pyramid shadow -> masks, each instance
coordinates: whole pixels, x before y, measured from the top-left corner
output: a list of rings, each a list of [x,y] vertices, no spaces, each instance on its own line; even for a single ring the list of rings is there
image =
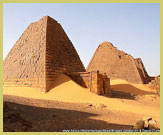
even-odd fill
[[[132,94],[119,91],[113,90],[111,90],[109,94],[105,94],[104,96],[106,97],[113,98],[118,98],[122,99],[135,100],[136,98],[136,96]]]
[[[137,88],[129,84],[118,84],[116,85],[112,85],[111,87],[111,91],[109,95],[104,95],[105,97],[116,98],[124,99],[135,100],[136,98],[136,96],[141,95],[149,95],[153,93],[151,92],[145,91]]]
[[[20,124],[19,120],[15,119],[14,127],[13,125],[14,124],[10,122],[11,117],[6,117],[6,113],[8,113],[12,114],[12,108],[14,107],[19,114],[21,114],[21,117],[25,118],[25,121],[29,121],[27,122],[31,125],[27,127],[25,131],[28,132],[61,132],[64,130],[78,129],[76,130],[83,129],[99,130],[106,129],[133,129],[133,126],[129,125],[125,125],[113,123],[109,123],[105,121],[101,120],[96,120],[89,117],[94,117],[99,115],[97,114],[91,113],[73,110],[60,109],[52,108],[45,108],[32,106],[19,104],[11,102],[5,101],[4,103],[8,105],[10,112],[7,112],[6,108],[5,110],[4,108],[4,123],[3,121],[4,128],[3,126],[4,132],[6,132],[17,131],[17,127],[22,127],[25,125],[24,123]],[[19,128],[19,131],[22,132],[22,129]]]

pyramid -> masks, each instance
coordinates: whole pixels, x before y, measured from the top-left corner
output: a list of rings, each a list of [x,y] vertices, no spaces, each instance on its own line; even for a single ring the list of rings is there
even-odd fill
[[[64,31],[61,25],[55,20],[48,16],[45,16],[37,22],[31,23],[18,40],[8,54],[4,61],[3,70],[3,86],[27,86],[41,89],[41,91],[46,92],[53,88],[53,84],[57,76],[62,73],[77,72],[81,72],[86,71],[72,43]]]
[[[115,47],[109,42],[103,42],[103,43],[99,45],[99,46],[96,50],[87,68],[87,71],[93,71],[98,70],[102,73],[106,73],[109,78],[114,79],[121,79],[126,80],[133,83],[148,83],[150,80],[151,79],[147,73],[141,59],[139,58],[135,59],[130,55],[124,52],[119,50]]]

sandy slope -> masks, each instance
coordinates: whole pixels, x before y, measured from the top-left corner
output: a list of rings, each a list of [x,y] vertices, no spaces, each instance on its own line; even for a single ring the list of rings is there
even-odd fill
[[[115,80],[111,82],[112,88],[112,90],[115,90],[120,92],[127,93],[133,94],[136,96],[142,96],[138,98],[142,99],[140,100],[135,100],[137,99],[132,100],[123,98],[124,97],[118,98],[112,98],[103,96],[99,96],[88,91],[90,90],[80,86],[73,81],[68,77],[64,75],[60,75],[56,80],[54,85],[55,87],[50,92],[46,93],[42,93],[38,90],[33,88],[25,87],[5,87],[3,90],[4,95],[14,95],[24,97],[39,99],[52,100],[67,102],[78,103],[88,103],[97,104],[101,103],[106,105],[108,109],[118,111],[129,112],[146,116],[148,116],[152,117],[158,121],[160,121],[160,110],[159,106],[160,106],[159,102],[158,97],[153,99],[158,99],[151,102],[151,89],[150,89],[143,85],[133,84],[130,83],[123,80]],[[143,99],[148,98],[147,101]]]
[[[114,85],[121,85],[123,86],[119,88],[121,88],[121,90],[128,92],[134,93],[137,94],[142,94],[142,92],[145,92],[147,95],[147,93],[152,91],[152,88],[151,90],[148,86],[147,88],[144,84],[135,84],[128,82],[124,80],[112,80],[111,83],[112,87]],[[137,93],[136,90],[140,90],[142,90]],[[131,90],[131,86],[133,86],[132,88]]]

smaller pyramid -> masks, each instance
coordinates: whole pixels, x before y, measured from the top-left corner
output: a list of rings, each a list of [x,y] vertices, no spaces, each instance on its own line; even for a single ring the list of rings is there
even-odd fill
[[[3,82],[4,86],[27,86],[36,88],[40,88],[42,91],[46,92],[53,88],[53,84],[57,76],[62,73],[77,72],[84,72],[85,69],[79,57],[79,56],[72,43],[69,39],[62,27],[58,22],[49,16],[45,16],[37,22],[31,23],[18,40],[8,54],[4,61],[3,68]]]
[[[146,71],[142,61],[140,58],[135,59],[130,55],[124,52],[119,50],[115,47],[114,47],[112,43],[108,42],[103,42],[103,43],[99,45],[94,54],[87,68],[87,71],[93,71],[98,70],[102,73],[106,73],[109,78],[114,79],[121,79],[126,80],[133,83],[148,83],[150,80],[150,78]]]

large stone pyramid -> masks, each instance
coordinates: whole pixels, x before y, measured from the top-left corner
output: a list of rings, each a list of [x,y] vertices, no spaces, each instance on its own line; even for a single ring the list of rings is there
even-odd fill
[[[124,52],[119,50],[115,47],[109,42],[105,42],[101,44],[100,44],[90,62],[87,68],[87,71],[91,71],[98,70],[102,73],[106,72],[105,73],[107,74],[109,78],[114,79],[121,79],[126,80],[130,82],[137,83],[147,83],[149,82],[151,78],[148,75],[140,58],[135,59],[130,55],[129,55]]]
[[[44,92],[48,91],[53,87],[53,83],[58,74],[70,72],[81,72],[86,71],[73,45],[64,31],[60,24],[49,16],[45,16],[37,22],[31,23],[18,40],[13,47],[4,61],[3,70],[3,80],[4,86],[27,86],[39,88]]]

